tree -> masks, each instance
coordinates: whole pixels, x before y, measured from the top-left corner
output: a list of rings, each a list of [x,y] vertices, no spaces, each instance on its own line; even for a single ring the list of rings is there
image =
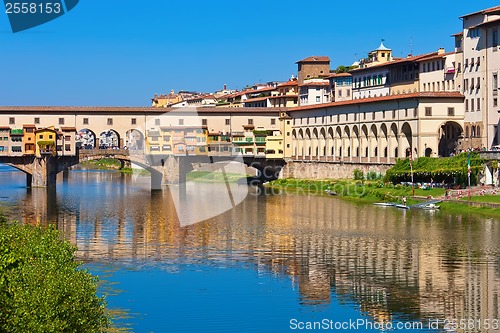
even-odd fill
[[[75,247],[71,246],[68,241],[61,240],[59,232],[51,228],[47,229],[25,225],[8,225],[0,222],[0,332],[24,332],[39,333],[46,332],[101,332],[109,326],[110,319],[106,312],[104,299],[97,296],[97,280],[87,271],[80,268],[80,264],[74,260]],[[5,222],[5,218],[0,215],[0,220]]]

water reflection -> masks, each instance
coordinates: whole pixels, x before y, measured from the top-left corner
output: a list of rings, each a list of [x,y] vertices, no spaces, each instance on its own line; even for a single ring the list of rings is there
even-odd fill
[[[58,185],[57,191],[32,190],[21,195],[18,188],[7,190],[13,193],[9,214],[27,223],[38,224],[54,223],[74,245],[78,246],[78,257],[87,261],[107,263],[119,261],[134,267],[145,265],[174,267],[183,264],[206,264],[225,267],[243,266],[289,279],[292,287],[299,290],[298,303],[304,306],[328,306],[334,297],[342,302],[355,304],[375,321],[381,322],[397,318],[401,320],[454,319],[494,320],[499,318],[500,260],[500,226],[498,220],[446,215],[441,212],[432,215],[421,211],[406,211],[355,204],[328,197],[281,195],[251,195],[233,210],[198,224],[180,227],[170,191],[149,193],[148,180],[112,173],[73,173]],[[468,331],[483,331],[476,328]]]

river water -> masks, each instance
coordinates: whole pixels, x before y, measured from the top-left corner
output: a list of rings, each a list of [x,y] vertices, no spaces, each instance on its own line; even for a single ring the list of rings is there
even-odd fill
[[[122,174],[115,172],[72,171],[59,177],[56,191],[25,188],[25,175],[0,165],[0,207],[9,217],[29,224],[56,225],[70,242],[78,246],[77,257],[85,263],[84,267],[100,277],[102,293],[106,294],[109,307],[118,312],[116,325],[134,332],[271,332],[328,331],[374,332],[381,331],[428,332],[452,331],[461,326],[469,332],[499,332],[500,250],[500,221],[477,216],[454,216],[442,212],[408,211],[347,202],[331,196],[284,193],[266,193],[251,187],[246,198],[232,209],[201,222],[185,224],[179,221],[174,195],[168,191],[150,193],[148,176]],[[204,206],[196,201],[190,213],[222,205],[225,184],[204,184],[198,193],[209,193],[210,205]]]

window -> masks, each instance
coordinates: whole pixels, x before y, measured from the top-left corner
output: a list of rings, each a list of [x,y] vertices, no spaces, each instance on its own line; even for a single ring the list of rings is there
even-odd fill
[[[498,106],[497,98],[494,98],[493,101],[493,106],[496,107]]]
[[[320,101],[321,97],[320,96],[316,96],[316,101],[318,104],[321,100]]]
[[[39,136],[40,141],[41,140],[43,140],[43,136],[41,133]]]
[[[470,107],[471,111],[474,111],[474,99],[471,99],[470,102]]]
[[[428,116],[432,116],[432,107],[426,107],[425,110],[425,115]]]
[[[184,119],[179,119],[178,123],[180,124],[178,125],[184,125]]]
[[[161,119],[157,118],[155,120],[155,126],[160,126],[160,120]]]
[[[206,120],[208,119],[202,119],[202,124],[203,126],[207,126],[208,121]]]
[[[470,85],[470,89],[473,90],[474,88],[474,78],[471,78]]]
[[[15,118],[13,117],[9,117],[9,124],[13,125],[14,123],[15,125]]]
[[[340,88],[338,91],[338,97],[342,97],[342,91]]]
[[[67,141],[71,141],[71,136],[70,135],[66,135],[65,137],[64,135],[64,140]]]
[[[65,151],[71,151],[71,145],[69,144],[65,144]]]
[[[477,98],[476,103],[476,107],[478,112],[480,109],[480,98]]]
[[[253,125],[253,119],[248,119],[248,125]]]
[[[467,98],[465,101],[465,111],[468,112],[469,110],[469,101]]]
[[[59,118],[58,121],[59,126],[60,125],[64,125],[64,118]]]
[[[53,139],[53,135],[49,135],[49,137],[48,135],[49,139]]]
[[[136,125],[137,123],[137,119],[135,118],[131,118],[131,125]]]
[[[347,89],[346,92],[346,96],[349,97],[350,97],[350,89]]]
[[[113,125],[113,119],[112,118],[108,118],[107,121],[107,125]]]
[[[39,117],[35,117],[34,120],[34,124],[40,124],[40,118]]]
[[[83,123],[84,125],[88,125],[89,123],[89,118],[83,118]]]
[[[163,135],[163,140],[166,141],[170,141],[171,137],[170,135],[165,135],[164,137]]]
[[[372,112],[372,120],[375,120],[375,112]]]
[[[498,73],[496,72],[494,73],[493,74],[493,78],[492,82],[493,90],[493,95],[496,95],[497,94],[498,86]]]
[[[453,107],[449,107],[448,110],[448,116],[455,116],[455,109]]]
[[[496,29],[492,31],[492,42],[493,52],[495,52],[497,51],[498,41],[498,30]]]
[[[477,57],[476,65],[479,66],[480,64],[480,57]]]
[[[230,125],[230,119],[228,118],[229,119],[225,119],[225,125]]]
[[[413,114],[415,118],[418,117],[418,109],[416,108],[414,108]]]

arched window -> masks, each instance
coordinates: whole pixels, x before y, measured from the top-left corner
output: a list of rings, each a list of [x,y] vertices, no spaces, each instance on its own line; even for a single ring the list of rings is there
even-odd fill
[[[467,138],[469,137],[469,128],[470,127],[466,126],[465,135],[466,139]]]
[[[477,137],[481,137],[481,133],[480,126],[477,126],[476,131],[476,135]]]

